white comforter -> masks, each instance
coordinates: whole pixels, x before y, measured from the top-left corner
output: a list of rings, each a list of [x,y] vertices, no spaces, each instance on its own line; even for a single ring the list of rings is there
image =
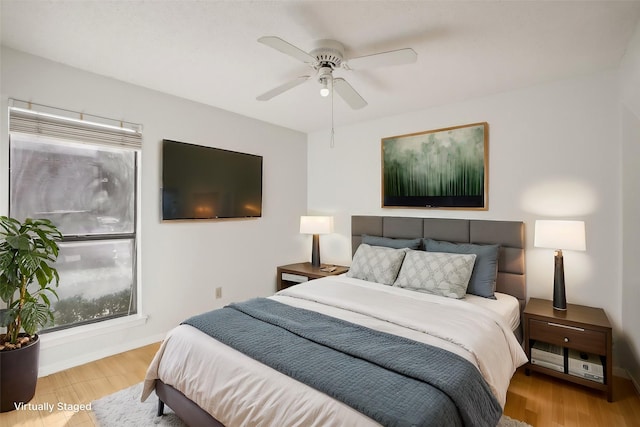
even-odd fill
[[[355,410],[232,349],[190,326],[182,325],[170,331],[151,364],[146,375],[142,399],[146,399],[153,389],[155,379],[160,379],[183,393],[227,427],[242,426],[370,426],[379,424]],[[429,295],[341,276],[315,280],[286,289],[271,297],[279,302],[320,312],[374,329],[391,333],[440,347],[462,356],[478,368],[488,383],[499,402],[504,406],[509,382],[516,368],[527,361],[526,356],[504,319],[491,310],[459,300]]]

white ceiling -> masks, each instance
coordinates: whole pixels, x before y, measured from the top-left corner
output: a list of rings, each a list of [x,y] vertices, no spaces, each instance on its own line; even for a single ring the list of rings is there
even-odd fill
[[[343,42],[348,58],[411,46],[418,53],[418,63],[361,71],[337,70],[333,75],[346,78],[370,105],[354,112],[337,96],[333,107],[336,126],[417,110],[610,68],[617,67],[640,18],[640,1],[225,1],[149,0],[145,1],[1,0],[3,45],[96,73],[305,132],[329,128],[331,121],[331,100],[319,97],[319,84],[313,79],[269,101],[257,101],[255,96],[311,70],[304,64],[256,41],[263,35],[276,35],[306,51],[313,49],[315,40],[329,38]]]

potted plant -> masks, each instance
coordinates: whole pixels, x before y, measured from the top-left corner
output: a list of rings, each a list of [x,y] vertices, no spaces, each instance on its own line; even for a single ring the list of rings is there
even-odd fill
[[[52,266],[57,258],[59,250],[57,242],[62,239],[62,234],[49,220],[28,218],[23,222],[4,216],[0,216],[0,298],[4,303],[4,308],[0,309],[0,327],[6,327],[6,333],[0,335],[0,413],[16,409],[20,402],[28,403],[34,395],[38,374],[39,339],[36,333],[40,328],[53,322],[53,315],[50,296],[58,297],[55,289],[58,285],[59,278],[57,270]]]

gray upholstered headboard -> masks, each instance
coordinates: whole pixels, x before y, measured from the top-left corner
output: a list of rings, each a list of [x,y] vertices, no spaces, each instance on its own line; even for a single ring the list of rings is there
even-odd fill
[[[453,219],[418,218],[412,217],[362,216],[352,216],[351,232],[352,236],[352,256],[361,242],[362,234],[395,238],[429,238],[460,243],[501,244],[498,266],[498,273],[496,290],[502,293],[509,294],[519,299],[522,312],[526,299],[524,222],[515,221],[505,221]]]

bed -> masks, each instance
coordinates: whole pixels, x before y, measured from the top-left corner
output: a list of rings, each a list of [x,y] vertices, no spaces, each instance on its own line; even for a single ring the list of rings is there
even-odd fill
[[[272,296],[236,304],[192,318],[170,331],[147,371],[142,400],[154,390],[159,398],[158,415],[167,403],[189,426],[300,426],[457,425],[495,425],[497,409],[501,414],[511,376],[527,360],[519,341],[521,334],[520,318],[526,295],[524,261],[524,235],[523,222],[366,216],[352,216],[352,249],[354,256],[351,271],[345,275],[327,277],[285,289]],[[468,294],[459,299],[431,294],[410,286],[423,280],[410,275],[409,260],[432,261],[436,255],[452,262],[474,263],[481,255],[457,253],[462,249],[496,247],[495,291],[490,297]],[[385,257],[377,266],[402,257],[393,280],[405,279],[404,286],[381,282],[388,269],[382,268],[373,281],[359,273],[364,261],[372,262],[371,254]],[[428,243],[437,250],[424,250]]]

